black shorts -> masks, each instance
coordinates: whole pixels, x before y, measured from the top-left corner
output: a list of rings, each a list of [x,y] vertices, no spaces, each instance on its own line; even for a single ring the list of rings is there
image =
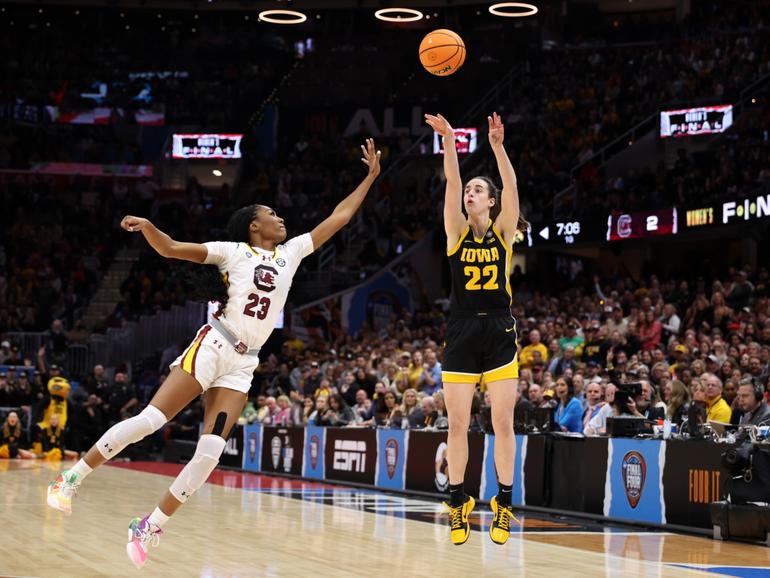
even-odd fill
[[[503,379],[518,378],[517,339],[516,321],[509,315],[484,317],[470,316],[452,317],[448,321],[445,340],[444,360],[442,366],[442,382],[447,383],[478,383],[482,380],[487,383]]]

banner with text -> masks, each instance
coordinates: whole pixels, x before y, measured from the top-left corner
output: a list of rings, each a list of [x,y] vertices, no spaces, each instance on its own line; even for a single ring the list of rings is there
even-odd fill
[[[377,487],[401,490],[405,489],[406,461],[409,434],[409,430],[377,429],[377,441],[378,453],[376,474],[375,478]]]
[[[288,474],[301,476],[303,472],[302,464],[304,441],[304,428],[283,428],[268,426],[263,428],[263,436],[261,470],[266,473]]]
[[[665,464],[666,443],[658,440],[642,440],[615,438],[609,440],[605,488],[604,515],[609,517],[666,524],[666,511],[662,481],[662,475]]]
[[[244,427],[243,435],[244,437],[244,449],[243,468],[248,471],[256,472],[260,470],[262,438],[262,426],[259,424],[249,424]]]
[[[325,475],[325,450],[326,428],[314,426],[309,426],[304,429],[304,446],[303,477],[319,479],[324,479]]]
[[[361,429],[329,428],[326,433],[327,438],[325,454],[326,479],[359,483],[373,485],[375,481],[375,472],[377,460],[377,447],[376,430],[370,429]]]

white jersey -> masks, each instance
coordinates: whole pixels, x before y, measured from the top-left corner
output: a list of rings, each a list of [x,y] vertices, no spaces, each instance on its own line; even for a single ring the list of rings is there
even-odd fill
[[[218,319],[233,335],[251,348],[261,348],[272,332],[287,299],[294,275],[302,259],[312,253],[314,249],[310,233],[295,237],[271,251],[251,247],[246,243],[223,242],[207,242],[208,255],[204,263],[217,265],[227,286],[228,298],[226,307]]]

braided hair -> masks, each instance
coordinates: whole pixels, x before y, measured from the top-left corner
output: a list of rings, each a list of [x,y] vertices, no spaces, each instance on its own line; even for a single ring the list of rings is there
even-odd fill
[[[216,301],[220,302],[219,311],[223,311],[226,307],[228,298],[228,284],[216,265],[209,265],[202,268],[196,267],[195,280],[195,297],[202,301]],[[256,219],[260,205],[252,204],[243,207],[235,211],[228,220],[225,231],[229,241],[249,244],[250,240],[249,232],[251,222]]]

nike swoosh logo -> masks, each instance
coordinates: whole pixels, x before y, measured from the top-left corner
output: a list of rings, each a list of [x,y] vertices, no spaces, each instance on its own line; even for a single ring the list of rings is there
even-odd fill
[[[505,329],[505,332],[509,333],[510,332],[514,330],[515,328],[515,326],[510,328]]]

